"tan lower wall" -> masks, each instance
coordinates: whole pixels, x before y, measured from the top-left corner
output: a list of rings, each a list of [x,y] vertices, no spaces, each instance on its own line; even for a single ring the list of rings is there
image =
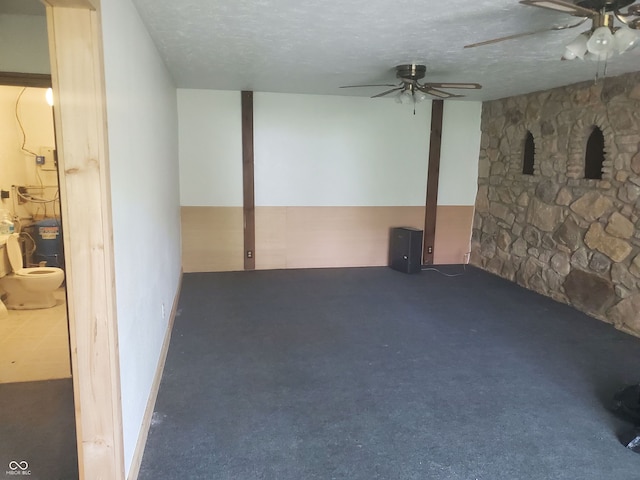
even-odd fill
[[[372,266],[386,265],[388,261],[388,249],[389,231],[390,227],[405,226],[423,228],[425,207],[257,207],[256,212],[256,269]]]
[[[425,207],[256,207],[256,244],[255,253],[256,269],[347,267],[388,265],[389,228],[403,226],[423,229],[424,223]],[[183,249],[183,267],[186,272],[243,270],[243,216],[241,207],[182,207]],[[438,206],[434,254],[435,264],[464,263],[469,248],[474,206]]]
[[[243,251],[244,247],[243,238],[243,207],[181,207],[182,238],[182,259],[184,272],[236,271],[244,269]]]
[[[474,206],[438,206],[436,216],[436,230],[434,246],[434,264],[457,264],[468,263],[469,259],[471,236],[474,212]]]

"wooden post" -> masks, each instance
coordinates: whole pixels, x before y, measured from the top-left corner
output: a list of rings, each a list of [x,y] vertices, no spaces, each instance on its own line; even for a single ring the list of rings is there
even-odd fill
[[[253,91],[241,91],[242,128],[243,166],[243,205],[244,227],[244,270],[255,270],[255,208],[254,185],[254,159],[253,126]]]
[[[46,0],[49,41],[53,86],[57,106],[54,110],[60,177],[61,203],[66,261],[66,285],[68,296],[68,308],[80,479],[124,480],[124,454],[118,340],[115,295],[115,276],[112,232],[110,187],[100,12],[98,0]]]
[[[442,133],[443,111],[443,100],[432,100],[431,130],[429,154],[428,170],[424,233],[423,242],[423,265],[433,265],[436,222],[438,192],[439,170],[440,164]]]

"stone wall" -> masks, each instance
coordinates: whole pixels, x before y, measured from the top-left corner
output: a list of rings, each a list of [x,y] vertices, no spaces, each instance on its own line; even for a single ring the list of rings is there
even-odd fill
[[[488,102],[483,105],[478,188],[472,240],[471,263],[578,309],[636,335],[640,335],[640,170],[640,72],[531,94]],[[605,153],[601,180],[584,179],[584,162],[587,140],[595,125],[604,133]],[[524,147],[527,130],[533,134],[535,145],[534,175],[524,175],[522,171]]]

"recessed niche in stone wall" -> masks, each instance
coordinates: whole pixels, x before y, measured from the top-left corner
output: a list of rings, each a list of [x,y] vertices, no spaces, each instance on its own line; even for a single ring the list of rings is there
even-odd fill
[[[613,323],[620,328],[640,336],[640,73],[605,79],[595,84],[590,82],[522,96],[487,102],[483,106],[481,148],[479,162],[479,183],[473,229],[471,263],[557,300],[568,303],[597,318]],[[597,147],[601,150],[601,179],[585,179],[585,163],[590,137],[596,129],[602,137]],[[525,174],[523,159],[529,133],[535,141],[535,175]]]
[[[595,126],[588,138],[586,147],[584,163],[585,178],[598,180],[602,179],[605,150],[605,145],[604,136],[601,130],[596,126]]]
[[[529,130],[527,132],[525,139],[524,149],[523,154],[523,164],[522,173],[526,175],[534,175],[535,165],[535,143],[533,135]]]

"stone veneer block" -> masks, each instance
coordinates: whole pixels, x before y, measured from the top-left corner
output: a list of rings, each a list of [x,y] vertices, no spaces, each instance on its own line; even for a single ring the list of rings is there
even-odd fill
[[[640,331],[640,292],[623,299],[607,311],[608,318],[619,328],[621,328],[625,326],[634,331]]]
[[[563,211],[562,207],[547,204],[534,197],[531,200],[527,213],[527,222],[545,232],[552,232],[563,219]]]
[[[586,220],[591,222],[597,220],[604,214],[613,209],[613,204],[612,200],[597,191],[590,191],[571,204],[570,209],[577,214]]]
[[[589,248],[597,250],[606,255],[615,262],[620,262],[626,259],[632,250],[630,244],[622,240],[606,234],[603,227],[599,222],[594,222],[585,235],[585,242]]]
[[[606,228],[606,232],[616,237],[624,239],[628,239],[632,237],[634,233],[635,228],[633,223],[619,213],[615,211],[611,216],[608,223]]]
[[[571,303],[578,307],[597,313],[602,313],[614,303],[615,299],[615,293],[613,284],[608,280],[595,274],[576,269],[571,271],[564,282],[564,289]]]

